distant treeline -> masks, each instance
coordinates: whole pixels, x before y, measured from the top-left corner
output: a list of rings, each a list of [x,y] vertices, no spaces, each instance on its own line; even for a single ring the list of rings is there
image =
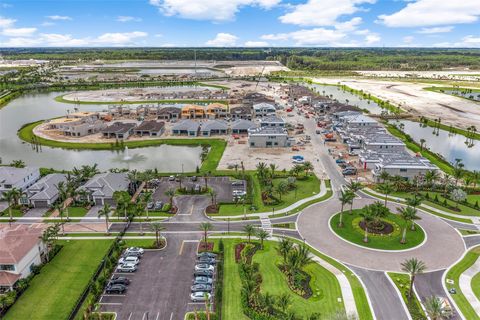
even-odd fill
[[[231,61],[246,60],[277,60],[292,69],[301,70],[417,70],[436,70],[444,68],[461,67],[467,67],[473,69],[480,69],[480,49],[467,49],[403,48],[196,48],[196,55],[198,60],[227,60]],[[194,48],[12,48],[10,49],[0,49],[0,54],[9,59],[24,59],[75,60],[92,61],[97,59],[110,60],[129,60],[133,59],[162,60],[194,60]]]

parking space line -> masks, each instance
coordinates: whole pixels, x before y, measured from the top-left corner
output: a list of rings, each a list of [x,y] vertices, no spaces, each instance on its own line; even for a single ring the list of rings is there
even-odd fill
[[[204,305],[204,303],[202,302],[189,302],[188,305]]]
[[[132,316],[132,312],[131,311],[127,320],[130,320]]]
[[[100,305],[121,305],[124,303],[107,303],[99,302]]]
[[[125,294],[121,295],[123,294],[103,294],[102,297],[124,297],[126,296]]]
[[[155,319],[156,320],[158,320],[159,316],[159,312],[158,311]],[[171,318],[172,320],[173,313],[172,311]]]
[[[172,311],[170,318],[170,320],[174,319],[173,318],[173,313]],[[157,317],[158,319],[158,315],[157,313]]]
[[[182,241],[182,242],[181,246],[179,250],[179,254],[177,255],[182,255],[183,249],[185,242],[186,241]]]

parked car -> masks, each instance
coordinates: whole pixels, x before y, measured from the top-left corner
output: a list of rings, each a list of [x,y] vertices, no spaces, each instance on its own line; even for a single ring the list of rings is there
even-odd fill
[[[214,272],[215,267],[211,265],[206,263],[205,264],[201,263],[202,264],[196,264],[195,267],[195,271],[205,271]]]
[[[202,276],[197,276],[199,277],[195,277],[194,281],[194,285],[201,284],[209,284],[211,285],[213,281],[213,279],[208,277]]]
[[[147,205],[147,209],[152,210],[153,209],[155,205],[154,202],[148,202]]]
[[[343,159],[336,159],[335,162],[338,164],[347,162]]]
[[[194,188],[194,192],[199,193],[201,190],[201,188],[199,184],[195,184]]]
[[[128,253],[138,252],[138,254],[139,252],[142,256],[144,252],[144,249],[139,247],[130,247],[128,248],[127,248],[125,252]]]
[[[198,284],[191,286],[191,292],[211,292],[213,288],[212,287],[211,285],[207,284]]]
[[[191,300],[194,302],[202,302],[208,300],[210,300],[211,296],[211,294],[207,292],[203,292],[199,291],[201,292],[195,292],[191,293]]]
[[[111,284],[119,284],[126,285],[126,286],[130,284],[130,279],[129,279],[125,277],[117,276],[115,276],[111,278],[109,282]]]
[[[194,182],[198,180],[197,176],[192,176],[191,178],[191,182],[192,181]]]
[[[207,257],[211,259],[215,259],[217,256],[216,254],[209,252],[202,252],[198,254],[197,253],[197,258]]]
[[[163,202],[161,201],[156,201],[155,204],[154,209],[157,210],[161,210],[163,207]]]
[[[197,258],[197,263],[207,264],[214,265],[216,264],[216,260],[215,258],[211,258],[207,256],[204,256]]]
[[[240,180],[237,180],[232,182],[232,186],[237,187],[239,186],[243,187],[244,183],[244,182]]]
[[[128,273],[135,272],[137,269],[137,265],[126,263],[127,264],[120,265],[117,267],[116,272],[130,272]]]
[[[169,175],[168,181],[175,181],[175,176],[171,175],[170,177]]]
[[[111,285],[108,285],[106,288],[105,292],[108,294],[124,294],[127,289],[128,288],[124,285],[120,284],[115,284]]]
[[[199,270],[201,271],[195,271],[194,273],[194,277],[204,277],[213,278],[213,271],[203,270]]]
[[[140,262],[139,258],[135,256],[131,255],[128,255],[119,259],[119,264],[131,264],[138,265]]]
[[[242,190],[233,190],[232,195],[236,197],[241,197],[246,195],[246,191]]]
[[[357,169],[352,167],[348,167],[343,170],[342,169],[342,174],[345,175],[356,175],[357,173]]]
[[[142,256],[142,254],[140,252],[136,251],[132,251],[130,252],[126,252],[121,256],[126,257],[136,257],[140,259]]]

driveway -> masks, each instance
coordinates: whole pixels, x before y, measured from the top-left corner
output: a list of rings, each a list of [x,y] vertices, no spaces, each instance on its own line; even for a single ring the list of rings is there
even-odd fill
[[[45,213],[50,209],[48,208],[31,208],[33,209],[29,209],[24,215],[24,217],[43,217]]]
[[[174,198],[174,205],[178,208],[177,212],[169,221],[207,221],[208,219],[204,213],[207,206],[211,204],[211,199],[209,196],[201,195],[182,195]]]
[[[190,288],[192,284],[194,267],[199,237],[188,235],[168,235],[167,240],[167,247],[161,251],[146,251],[136,273],[125,275],[130,278],[131,282],[125,295],[102,295],[100,301],[101,311],[117,312],[117,320],[143,320],[147,319],[156,320],[183,320],[186,312],[191,309],[190,300]]]

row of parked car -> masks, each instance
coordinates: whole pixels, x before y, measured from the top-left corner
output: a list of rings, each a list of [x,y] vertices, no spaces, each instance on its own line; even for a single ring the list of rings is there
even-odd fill
[[[191,293],[190,297],[193,302],[202,302],[211,299],[214,287],[215,274],[215,270],[217,261],[216,258],[216,254],[208,252],[202,252],[197,255],[197,259],[194,270],[194,277],[193,284],[191,288]]]
[[[144,249],[137,247],[131,247],[126,249],[120,258],[117,267],[115,271],[117,273],[130,273],[135,272],[138,268],[139,263],[140,265],[140,260],[144,252]],[[127,290],[128,285],[130,284],[130,280],[124,276],[114,275],[107,284],[105,291],[108,294],[124,294]]]
[[[247,192],[246,193],[246,188],[244,184],[244,181],[237,180],[232,182],[232,197],[240,199],[246,196]]]
[[[342,168],[342,174],[345,175],[356,175],[358,170],[345,160],[341,158],[338,159],[336,159],[336,163]]]

